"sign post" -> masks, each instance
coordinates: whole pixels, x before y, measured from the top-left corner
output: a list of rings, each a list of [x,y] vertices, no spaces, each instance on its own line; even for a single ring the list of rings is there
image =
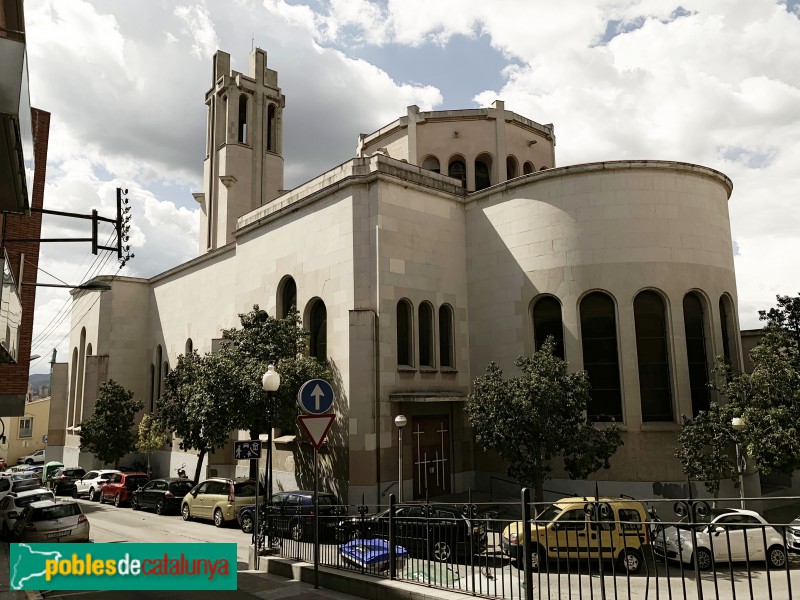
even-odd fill
[[[318,590],[319,568],[319,485],[318,452],[336,418],[336,414],[330,414],[335,398],[332,386],[327,381],[320,379],[312,379],[303,384],[298,393],[298,403],[300,407],[306,414],[298,417],[298,422],[309,438],[314,448],[314,588]]]
[[[261,455],[261,440],[234,441],[234,460],[259,460]],[[249,567],[258,570],[259,566],[258,532],[259,516],[259,484],[258,477],[256,477],[255,486],[255,504],[253,530]]]

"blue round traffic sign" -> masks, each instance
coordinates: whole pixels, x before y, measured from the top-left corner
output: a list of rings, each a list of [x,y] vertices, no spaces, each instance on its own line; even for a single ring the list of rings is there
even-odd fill
[[[313,379],[304,383],[301,387],[298,393],[298,402],[301,408],[306,412],[310,414],[324,414],[330,411],[334,402],[334,394],[332,386],[326,381],[322,379]]]

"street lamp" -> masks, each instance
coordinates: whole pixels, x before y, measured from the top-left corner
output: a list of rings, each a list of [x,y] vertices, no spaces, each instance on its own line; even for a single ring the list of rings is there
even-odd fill
[[[280,375],[275,371],[274,367],[271,363],[262,378],[262,385],[268,396],[267,413],[267,430],[269,437],[267,449],[267,462],[265,476],[267,487],[265,502],[266,507],[272,495],[272,448],[273,444],[272,421],[272,416],[274,396],[280,385]],[[267,537],[266,542],[268,548],[271,548],[271,540]]]
[[[745,466],[746,467],[737,436],[735,443],[737,469],[739,477],[739,487],[741,508],[745,509],[744,477]],[[744,419],[740,417],[733,417],[730,424],[736,433],[744,429],[746,423]]]
[[[401,414],[396,417],[394,421],[395,424],[398,428],[398,449],[399,453],[398,466],[398,500],[401,504],[403,501],[403,465],[402,454],[403,450],[402,433],[404,427],[408,421],[406,417]]]

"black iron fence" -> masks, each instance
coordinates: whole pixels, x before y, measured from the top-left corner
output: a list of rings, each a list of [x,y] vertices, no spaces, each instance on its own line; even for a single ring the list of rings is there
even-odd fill
[[[319,529],[319,565],[489,598],[549,599],[709,599],[766,598],[777,600],[800,598],[800,524],[792,525],[790,517],[770,523],[760,512],[738,508],[740,499],[706,500],[639,500],[631,498],[566,498],[554,503],[532,503],[525,489],[520,503],[471,504],[410,503],[376,507],[329,507],[319,516],[285,508],[270,508],[260,538],[282,556],[313,563],[315,518]],[[793,503],[800,514],[800,498],[780,498],[784,506]],[[764,499],[754,499],[747,504],[763,508]]]

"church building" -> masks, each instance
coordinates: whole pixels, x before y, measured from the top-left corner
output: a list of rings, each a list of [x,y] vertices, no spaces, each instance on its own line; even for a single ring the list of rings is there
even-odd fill
[[[62,382],[62,393],[53,392],[47,458],[94,468],[94,456],[79,453],[77,424],[91,413],[100,383],[111,378],[129,389],[152,411],[168,370],[185,351],[214,352],[223,329],[239,326],[238,315],[257,305],[280,317],[296,306],[310,335],[310,354],[329,360],[335,375],[337,421],[321,453],[324,489],[349,502],[385,503],[397,489],[399,453],[395,416],[404,415],[402,481],[404,499],[434,498],[471,490],[514,490],[499,461],[476,445],[464,408],[472,382],[494,360],[510,377],[517,356],[534,352],[549,334],[572,370],[587,370],[592,387],[588,418],[601,427],[613,421],[621,428],[624,444],[611,459],[611,469],[596,473],[602,494],[625,493],[645,498],[660,496],[666,484],[686,482],[674,454],[681,418],[708,406],[712,358],[720,354],[741,369],[736,287],[728,205],[733,183],[722,173],[700,165],[656,160],[628,160],[557,166],[554,128],[507,110],[499,99],[487,108],[426,112],[413,105],[396,120],[358,138],[355,157],[290,190],[283,189],[283,113],[287,104],[263,49],[251,53],[248,74],[231,70],[229,54],[216,52],[211,87],[206,93],[207,129],[203,189],[194,195],[201,209],[198,257],[150,278],[100,277],[110,291],[74,290],[69,361],[54,380]],[[309,487],[311,444],[295,433],[275,431],[273,461],[277,490]],[[227,448],[209,457],[208,475],[245,475],[248,467]],[[154,472],[171,476],[182,463],[191,469],[194,456],[174,450],[157,455]],[[594,482],[562,481],[558,471],[546,489],[593,493]]]

